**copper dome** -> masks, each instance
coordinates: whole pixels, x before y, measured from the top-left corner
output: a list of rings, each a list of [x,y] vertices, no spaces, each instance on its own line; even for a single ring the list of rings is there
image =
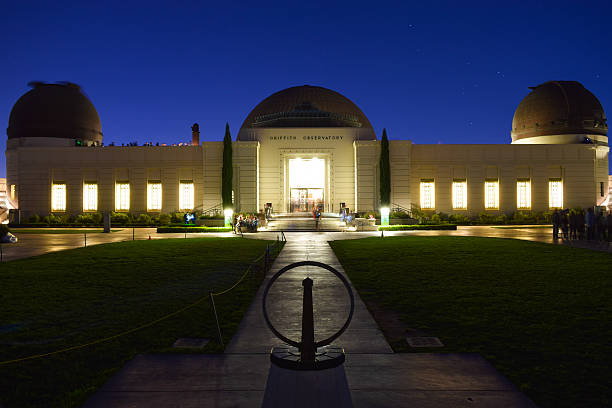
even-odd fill
[[[566,135],[578,134],[607,136],[607,124],[604,111],[598,99],[580,83],[575,81],[550,81],[534,87],[530,87],[531,91],[521,102],[515,111],[512,126],[511,136],[514,143],[518,140],[541,136]]]
[[[8,138],[43,137],[78,139],[85,141],[102,141],[101,124],[99,115],[91,102],[82,92],[78,85],[70,83],[57,83],[51,84],[39,82],[32,82],[33,89],[24,94],[14,105],[10,114],[7,132]]]
[[[361,110],[350,100],[337,92],[318,86],[303,85],[285,89],[271,95],[258,104],[250,113],[242,124],[238,140],[243,140],[247,138],[242,136],[242,129],[255,128],[332,127],[348,127],[361,128],[370,130],[368,139],[376,139],[375,133],[370,122]]]

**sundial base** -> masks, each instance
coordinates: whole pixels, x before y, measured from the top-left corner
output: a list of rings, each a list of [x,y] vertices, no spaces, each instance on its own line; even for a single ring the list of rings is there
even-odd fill
[[[334,368],[344,363],[345,359],[344,349],[342,347],[331,345],[319,347],[315,355],[315,361],[311,362],[301,361],[300,352],[298,348],[287,345],[282,345],[273,348],[270,355],[270,359],[273,364],[281,368],[292,370],[322,370]]]

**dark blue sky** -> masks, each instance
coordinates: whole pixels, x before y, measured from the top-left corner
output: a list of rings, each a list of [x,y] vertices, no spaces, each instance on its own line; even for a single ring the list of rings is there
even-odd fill
[[[29,80],[70,81],[81,85],[100,113],[105,143],[126,143],[130,141],[172,143],[190,140],[190,124],[199,122],[203,140],[222,140],[226,120],[230,125],[233,138],[250,110],[262,99],[283,88],[305,84],[323,86],[338,91],[356,103],[370,119],[379,137],[384,126],[392,139],[409,139],[416,143],[509,143],[512,117],[516,106],[529,91],[527,87],[551,80],[578,80],[596,95],[610,115],[612,108],[611,4],[606,1],[553,1],[505,2],[502,8],[495,2],[308,2],[225,2],[175,2],[171,5],[154,2],[58,2],[4,1],[0,13],[0,115],[5,130],[12,105],[27,90]],[[5,177],[5,156],[0,157],[0,176]],[[5,151],[5,131],[0,146]]]

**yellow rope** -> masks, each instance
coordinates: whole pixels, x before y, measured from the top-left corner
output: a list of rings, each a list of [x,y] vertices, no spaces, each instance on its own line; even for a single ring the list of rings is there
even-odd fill
[[[236,287],[237,285],[241,283],[243,279],[247,276],[248,272],[251,270],[251,266],[250,264],[246,271],[238,281],[233,285],[229,288],[221,292],[215,293],[210,293],[214,296],[217,296],[222,295],[230,291]]]
[[[65,352],[79,349],[111,340],[134,332],[151,326],[173,316],[174,316],[195,306],[207,298],[206,295],[195,302],[174,312],[146,324],[140,326],[120,333],[115,335],[94,341],[88,343],[59,350],[52,352],[41,354],[0,362],[0,365],[6,365],[12,363],[40,358]]]
[[[191,308],[197,305],[208,297],[204,296],[193,303],[174,312],[148,323],[112,336],[97,340],[87,343],[47,353],[39,354],[21,358],[10,360],[0,362],[0,366],[22,361],[25,361],[62,353],[83,348],[111,340],[137,331],[151,326]],[[240,279],[233,285],[229,288],[221,292],[215,293],[211,293],[211,295],[216,296],[222,295],[230,291],[243,281],[251,269],[251,264],[247,269]],[[255,260],[256,263],[258,261],[264,256],[262,255]]]

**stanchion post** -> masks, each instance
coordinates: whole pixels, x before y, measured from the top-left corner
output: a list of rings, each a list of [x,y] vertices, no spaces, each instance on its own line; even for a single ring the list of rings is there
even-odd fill
[[[133,227],[133,242],[135,239],[135,227]]]
[[[87,241],[86,232],[84,232],[84,247],[87,247]]]
[[[213,314],[215,319],[218,337],[219,345],[220,343],[223,348],[224,344],[222,339],[222,335],[221,331],[217,314],[212,292],[209,292],[209,297]]]

